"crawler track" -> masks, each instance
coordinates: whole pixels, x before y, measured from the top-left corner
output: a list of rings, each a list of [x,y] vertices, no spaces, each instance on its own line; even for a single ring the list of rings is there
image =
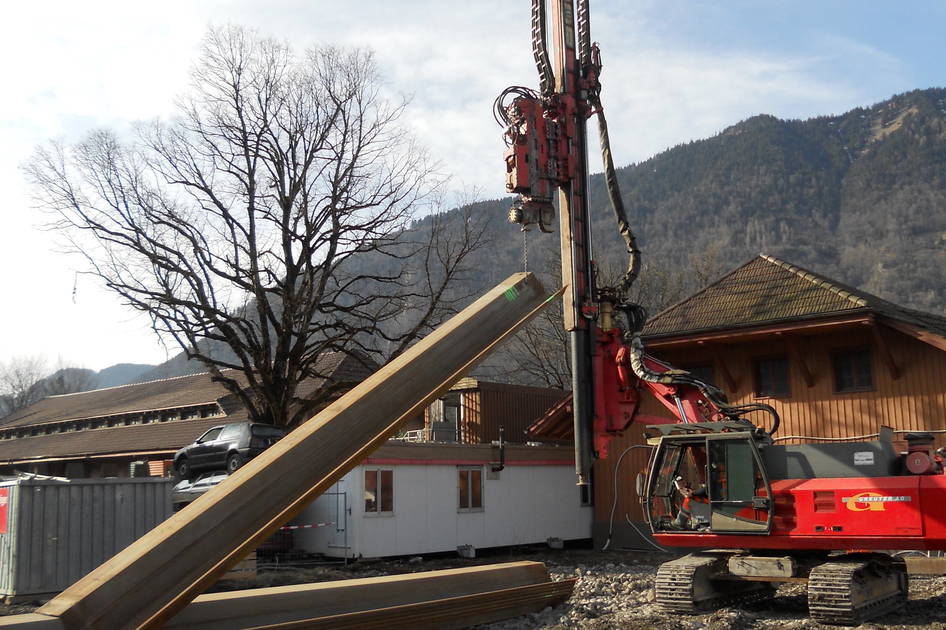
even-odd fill
[[[658,569],[655,587],[657,604],[667,612],[694,614],[716,609],[725,606],[762,600],[771,597],[775,590],[770,584],[762,582],[744,582],[714,578],[726,572],[726,563],[728,554],[692,554],[663,564]]]
[[[819,623],[837,625],[857,625],[865,621],[898,609],[906,602],[908,587],[905,564],[900,560],[882,557],[832,561],[814,568],[809,576],[808,599],[811,618]]]

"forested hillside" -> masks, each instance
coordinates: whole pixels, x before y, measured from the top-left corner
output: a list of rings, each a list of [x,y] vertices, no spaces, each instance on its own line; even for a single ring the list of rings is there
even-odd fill
[[[803,120],[782,120],[762,114],[739,123],[713,137],[676,146],[644,162],[620,169],[618,176],[629,217],[643,253],[645,266],[638,285],[639,299],[653,312],[691,293],[762,251],[906,306],[943,314],[946,304],[946,90],[938,88],[912,92],[840,115]],[[511,198],[481,202],[444,216],[458,228],[465,221],[484,222],[488,244],[473,259],[467,287],[478,293],[525,266],[549,279],[558,259],[558,234],[522,233],[505,219]],[[597,257],[603,274],[622,268],[625,258],[600,174],[591,178],[591,200]],[[179,359],[152,372],[149,376],[167,376],[193,367]],[[497,153],[497,179],[503,176],[502,161]],[[415,227],[423,231],[428,218]]]
[[[879,104],[837,116],[787,122],[768,116],[757,116],[729,128],[713,138],[676,147],[645,162],[622,170],[620,177],[624,197],[648,262],[681,269],[702,252],[711,254],[725,271],[760,252],[772,254],[907,306],[942,313],[946,304],[946,125],[946,89],[931,89],[901,95]],[[619,246],[602,208],[597,207],[597,226],[610,250]],[[595,179],[595,199],[604,199],[601,180]]]

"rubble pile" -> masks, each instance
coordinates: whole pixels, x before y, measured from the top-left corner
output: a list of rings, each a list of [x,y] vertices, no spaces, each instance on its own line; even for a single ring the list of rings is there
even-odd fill
[[[517,553],[500,552],[481,556],[473,560],[443,556],[428,558],[417,557],[387,560],[362,560],[346,565],[332,565],[262,573],[253,580],[218,585],[217,589],[244,588],[367,577],[520,560],[544,561],[554,579],[579,578],[573,595],[565,605],[503,622],[480,626],[477,630],[826,630],[833,627],[819,625],[808,618],[805,586],[798,584],[782,585],[773,600],[725,608],[701,615],[687,616],[667,615],[655,605],[654,578],[658,565],[674,556],[624,551],[597,552],[586,548]],[[946,630],[946,577],[918,576],[910,579],[910,604],[901,611],[859,626],[860,630]],[[0,606],[0,615],[29,612],[33,606]]]
[[[549,554],[543,558],[555,579],[579,577],[574,594],[567,604],[524,617],[480,627],[476,630],[648,630],[744,630],[755,629],[778,630],[831,629],[808,619],[805,586],[796,584],[782,585],[773,600],[722,609],[701,615],[687,616],[669,615],[661,611],[654,602],[653,580],[657,566],[670,556],[614,552],[604,554],[566,552],[557,556]],[[859,626],[860,630],[946,630],[946,577],[924,577],[911,578],[910,603],[904,610]]]

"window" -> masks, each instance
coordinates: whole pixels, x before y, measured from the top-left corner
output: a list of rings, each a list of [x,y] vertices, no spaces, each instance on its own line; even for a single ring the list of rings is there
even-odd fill
[[[710,454],[709,470],[710,476],[710,496],[712,508],[711,526],[714,531],[767,531],[772,513],[768,500],[769,490],[752,443],[749,438],[736,438],[708,439]]]
[[[753,363],[755,386],[755,396],[760,397],[785,397],[790,395],[788,360],[784,357],[756,358]]]
[[[374,514],[393,513],[393,470],[365,470],[364,486],[365,514]]]
[[[212,429],[207,432],[197,440],[197,443],[205,443],[209,442],[214,441],[218,438],[220,434],[224,427],[217,427]]]
[[[239,424],[231,424],[225,426],[222,432],[219,436],[219,440],[234,440],[239,438],[242,431],[243,425]]]
[[[873,389],[871,366],[871,354],[869,348],[858,348],[838,352],[832,355],[832,361],[834,376],[835,392],[839,393],[848,392],[864,391]]]
[[[483,509],[482,484],[482,471],[481,467],[462,467],[458,469],[458,511],[478,511]]]
[[[694,528],[708,524],[709,518],[705,511],[696,509],[690,510],[690,515],[680,515],[684,489],[688,489],[705,498],[707,483],[707,468],[706,445],[704,439],[696,439],[690,442],[669,442],[660,447],[660,465],[651,489],[649,505],[652,520],[659,529]],[[688,510],[692,504],[687,503]]]
[[[443,399],[443,416],[442,421],[451,423],[454,426],[459,426],[460,414],[460,395],[456,393],[446,395]]]

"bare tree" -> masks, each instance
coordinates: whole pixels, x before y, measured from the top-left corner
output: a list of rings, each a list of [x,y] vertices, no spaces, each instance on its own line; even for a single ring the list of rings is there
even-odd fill
[[[44,377],[41,384],[45,396],[63,395],[86,391],[93,389],[97,386],[97,374],[92,370],[75,366],[69,365],[60,357],[51,373]]]
[[[433,214],[414,227],[407,235],[411,242],[420,246],[407,262],[404,281],[416,288],[399,301],[390,303],[400,309],[392,312],[394,325],[389,327],[390,331],[379,330],[375,337],[385,342],[386,351],[381,350],[389,359],[397,356],[441,322],[456,312],[476,294],[469,276],[469,260],[486,242],[487,223],[484,218],[473,213],[468,202],[459,201],[454,204],[461,209],[453,213],[440,212]],[[442,201],[437,207],[444,208]]]
[[[329,386],[314,398],[300,399],[296,389],[304,379],[322,377],[319,357],[332,350],[362,358],[373,353],[381,361],[400,351],[451,310],[450,288],[460,275],[470,242],[459,243],[432,221],[428,229],[409,229],[417,208],[431,201],[438,184],[432,163],[399,122],[405,103],[388,100],[370,52],[317,46],[298,56],[286,45],[238,27],[211,28],[193,75],[192,93],[179,101],[179,119],[139,126],[134,143],[124,144],[112,133],[100,130],[72,148],[56,144],[40,149],[26,168],[43,207],[56,212],[74,250],[84,255],[95,274],[130,306],[150,315],[156,333],[180,346],[188,358],[202,362],[215,379],[241,400],[253,420],[287,426],[298,424],[335,392]],[[419,251],[428,257],[426,264],[414,264]]]
[[[564,317],[560,303],[545,309],[511,338],[501,349],[496,358],[493,377],[515,383],[562,389],[571,389],[571,367],[568,349],[568,336],[564,328]],[[561,252],[548,240],[540,250],[539,257],[543,262],[541,270],[536,271],[545,287],[549,289],[561,287]]]
[[[43,397],[39,384],[46,374],[46,364],[44,358],[37,356],[22,356],[13,358],[8,362],[0,364],[0,417],[4,417],[30,405]]]
[[[564,329],[564,320],[561,309],[549,308],[516,334],[505,349],[503,356],[506,368],[501,377],[512,381],[565,389],[571,389],[571,369],[567,334]],[[640,274],[626,299],[634,303],[641,304],[650,315],[657,313],[712,283],[722,274],[725,268],[721,260],[721,247],[713,246],[690,254],[685,269],[645,260]],[[626,268],[626,261],[619,264],[608,261],[598,270],[600,284],[613,286]],[[545,287],[560,287],[560,256],[553,253],[542,276]],[[619,319],[616,324],[624,327],[624,322]]]
[[[85,391],[95,386],[95,374],[90,370],[68,366],[60,359],[55,370],[51,374],[47,366],[47,362],[42,356],[17,356],[6,362],[0,362],[0,419],[37,402],[46,396],[66,394]]]

